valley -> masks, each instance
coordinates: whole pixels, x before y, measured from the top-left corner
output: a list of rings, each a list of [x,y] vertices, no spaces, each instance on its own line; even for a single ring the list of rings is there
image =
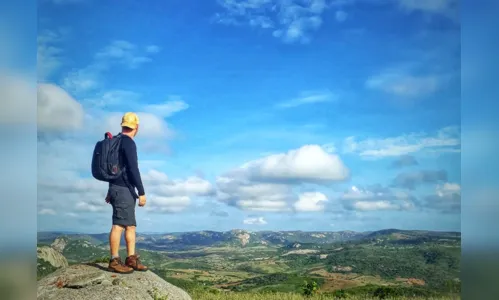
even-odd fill
[[[402,296],[445,297],[460,294],[460,275],[461,235],[456,232],[407,231],[390,229],[373,232],[249,232],[238,230],[223,232],[210,231],[160,234],[138,234],[137,244],[142,260],[154,272],[169,282],[192,293],[249,293],[253,294],[272,293],[301,294],[305,282],[316,282],[320,295],[373,295],[382,291]],[[107,234],[72,234],[52,232],[40,232],[38,236],[38,247],[49,246],[59,249],[70,265],[85,262],[106,262],[108,258]]]

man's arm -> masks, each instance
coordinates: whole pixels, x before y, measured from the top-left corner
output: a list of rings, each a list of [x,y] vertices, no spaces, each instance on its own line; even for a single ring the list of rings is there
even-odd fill
[[[130,176],[130,180],[132,184],[136,187],[138,191],[138,195],[141,196],[145,195],[145,193],[141,178],[141,175],[138,166],[138,159],[136,146],[134,141],[128,138],[124,138],[122,145],[125,158],[125,162],[128,168]]]

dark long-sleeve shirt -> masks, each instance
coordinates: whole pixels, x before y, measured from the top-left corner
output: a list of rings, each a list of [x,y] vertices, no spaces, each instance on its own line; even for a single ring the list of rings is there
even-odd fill
[[[138,158],[136,145],[133,139],[126,135],[122,134],[121,148],[122,162],[126,169],[126,174],[128,181],[128,183],[132,185],[132,188],[136,188],[139,196],[145,195],[145,193],[141,178],[141,175],[138,166]],[[128,187],[125,181],[124,174],[117,179],[109,183],[121,186]]]

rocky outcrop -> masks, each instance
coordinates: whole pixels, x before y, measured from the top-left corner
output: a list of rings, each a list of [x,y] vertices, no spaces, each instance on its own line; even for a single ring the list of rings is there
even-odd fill
[[[51,247],[60,253],[64,253],[63,252],[68,242],[66,238],[60,237],[58,239],[57,237],[51,245]]]
[[[37,247],[37,258],[43,260],[47,262],[55,268],[66,267],[68,266],[68,262],[66,258],[59,252],[52,248],[50,247],[44,246],[42,247]]]
[[[236,236],[240,241],[242,246],[244,247],[245,246],[249,243],[250,239],[250,235],[247,233],[241,233]]]
[[[192,300],[190,296],[183,290],[169,283],[150,271],[142,272],[135,272],[131,274],[117,274],[106,271],[107,264],[88,264],[86,265],[75,265],[60,269],[38,281],[37,299],[45,300],[77,300],[81,299],[118,300],[138,300],[157,299],[180,300]]]

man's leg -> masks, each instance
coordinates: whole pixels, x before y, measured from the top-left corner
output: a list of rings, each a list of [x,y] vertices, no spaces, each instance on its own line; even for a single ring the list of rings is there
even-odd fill
[[[137,271],[147,271],[148,269],[149,268],[142,264],[140,260],[139,255],[136,255],[135,251],[136,233],[136,226],[127,226],[125,232],[125,238],[127,246],[127,251],[128,255],[125,261],[125,264],[130,267]]]
[[[127,256],[129,257],[135,255],[136,232],[136,226],[127,226],[125,230],[125,237],[127,249]]]
[[[109,236],[110,250],[111,258],[115,258],[119,257],[119,254],[120,242],[123,231],[123,227],[119,225],[113,225]]]
[[[110,248],[111,258],[109,263],[108,270],[112,272],[128,274],[134,272],[133,268],[129,267],[122,263],[122,261],[119,255],[120,242],[123,231],[126,225],[126,219],[127,195],[123,193],[121,188],[117,186],[110,186],[109,192],[110,198],[110,203],[112,204],[113,210],[112,222],[113,224],[109,237]]]

